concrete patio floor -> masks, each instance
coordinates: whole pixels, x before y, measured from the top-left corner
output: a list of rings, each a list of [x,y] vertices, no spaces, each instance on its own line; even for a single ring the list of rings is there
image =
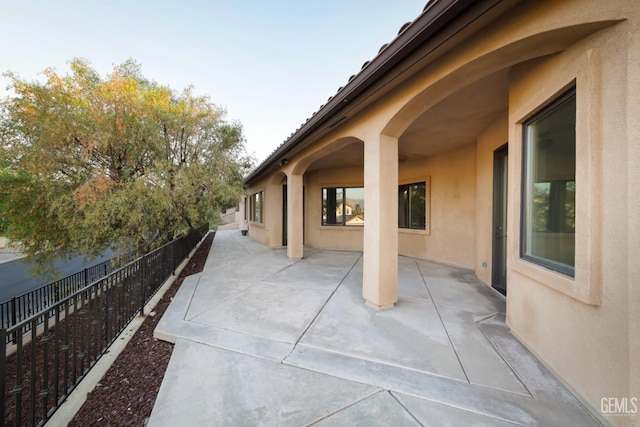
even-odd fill
[[[407,257],[399,257],[399,301],[394,309],[380,312],[365,306],[362,297],[362,253],[306,249],[303,261],[289,261],[284,250],[273,250],[236,231],[217,231],[204,272],[187,278],[155,330],[156,337],[175,343],[175,348],[150,419],[148,426],[255,426],[353,426],[426,426],[601,425],[582,404],[529,352],[509,332],[504,320],[505,300],[477,280],[472,271]]]

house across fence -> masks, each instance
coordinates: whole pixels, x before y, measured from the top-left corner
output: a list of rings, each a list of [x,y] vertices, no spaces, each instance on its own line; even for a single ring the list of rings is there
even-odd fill
[[[209,231],[209,224],[204,226],[116,269],[87,285],[66,295],[58,294],[59,300],[54,300],[45,308],[20,322],[0,330],[0,342],[15,342],[15,352],[7,357],[7,351],[0,352],[0,425],[43,425],[59,407],[96,362],[138,313],[144,314],[144,306]]]

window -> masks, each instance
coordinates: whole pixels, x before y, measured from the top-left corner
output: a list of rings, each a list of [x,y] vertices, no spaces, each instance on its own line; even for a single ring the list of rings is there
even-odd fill
[[[576,93],[574,88],[525,123],[523,129],[523,183],[521,256],[525,259],[563,273],[573,277],[575,268],[575,204],[576,184],[575,180],[576,160]]]
[[[417,229],[426,230],[426,182],[399,185],[398,202],[398,227],[402,228]]]
[[[250,199],[250,221],[258,223],[263,223],[263,193],[262,191],[252,195]]]
[[[343,187],[339,188],[322,188],[323,204],[322,225],[360,226],[364,226],[364,215],[365,211],[364,196],[364,187],[354,187],[352,188]]]

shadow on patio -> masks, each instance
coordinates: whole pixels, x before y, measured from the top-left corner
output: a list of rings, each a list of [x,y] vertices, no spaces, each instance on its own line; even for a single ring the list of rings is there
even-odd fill
[[[565,387],[510,334],[504,321],[505,301],[477,280],[471,271],[407,257],[399,257],[399,302],[393,310],[378,312],[366,306],[361,296],[362,278],[361,253],[317,250],[305,247],[305,258],[297,262],[289,261],[284,250],[272,250],[234,230],[217,232],[204,272],[187,278],[155,331],[156,337],[177,343],[148,425],[153,426],[194,425],[488,425],[582,425],[600,425]]]

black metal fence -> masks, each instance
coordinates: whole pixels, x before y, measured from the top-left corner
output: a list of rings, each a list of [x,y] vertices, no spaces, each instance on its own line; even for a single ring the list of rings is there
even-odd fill
[[[46,309],[15,325],[0,331],[0,343],[15,338],[15,353],[8,357],[5,351],[0,351],[0,425],[43,425],[63,402],[101,356],[138,313],[143,313],[145,305],[169,276],[173,275],[179,264],[208,232],[209,227],[207,223],[201,228],[166,245],[118,269],[89,285],[63,298]]]
[[[101,278],[105,277],[117,268],[134,260],[138,254],[135,250],[123,254],[53,282],[0,303],[0,327],[6,329],[24,320],[54,304],[63,298],[74,293]]]

